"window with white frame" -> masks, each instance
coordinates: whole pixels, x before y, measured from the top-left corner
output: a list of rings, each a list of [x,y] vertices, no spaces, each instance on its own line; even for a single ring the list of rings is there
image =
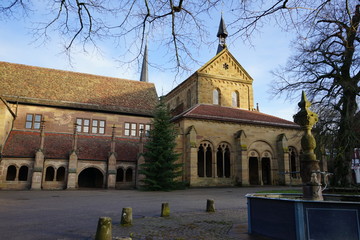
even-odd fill
[[[77,132],[88,133],[89,133],[90,123],[90,119],[77,118],[76,122],[77,124]]]
[[[135,123],[131,123],[131,129],[130,130],[131,136],[137,136],[137,124]]]
[[[148,137],[150,132],[151,126],[150,124],[146,124],[145,127],[145,136],[147,136]]]
[[[125,122],[124,129],[124,135],[127,136],[137,136],[137,123],[133,123]]]
[[[92,133],[97,134],[95,133],[104,134],[105,132],[105,121],[101,120],[92,120]]]
[[[130,123],[125,123],[124,126],[124,135],[126,136],[130,136]]]
[[[145,130],[145,125],[143,124],[139,124],[139,136],[145,136],[143,135]]]
[[[82,118],[77,118],[76,122],[77,126],[76,125],[77,131],[78,132],[85,133],[89,133],[91,128],[91,133],[94,134],[105,134],[106,121],[105,120],[101,120],[93,119],[93,120]]]
[[[151,125],[149,124],[139,124],[139,135],[140,137],[142,133],[144,137],[145,136],[147,137],[149,136],[149,132],[151,128]]]

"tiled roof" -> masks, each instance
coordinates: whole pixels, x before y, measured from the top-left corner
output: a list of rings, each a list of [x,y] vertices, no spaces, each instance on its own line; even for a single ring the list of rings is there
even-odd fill
[[[35,158],[35,152],[39,149],[40,143],[40,133],[38,132],[12,131],[9,136],[3,150],[3,157]],[[107,160],[110,152],[111,139],[110,137],[78,135],[78,160]],[[45,159],[68,159],[70,153],[72,149],[73,134],[45,133],[44,151]],[[126,139],[116,138],[116,144],[115,151],[117,154],[117,160],[122,161],[136,161],[138,156],[139,143],[138,140],[132,141]]]
[[[102,111],[106,111],[127,113],[151,115],[153,110],[157,103],[157,95],[155,87],[153,83],[144,82],[107,77],[81,73],[51,69],[23,65],[4,62],[0,62],[0,83],[1,81],[0,95],[9,101],[17,101],[27,103],[87,109]]]
[[[299,125],[293,122],[273,116],[262,113],[255,111],[251,111],[235,108],[227,107],[223,107],[218,105],[214,105],[198,104],[186,111],[177,116],[175,116],[173,120],[176,120],[182,118],[190,118],[197,119],[218,121],[225,122],[229,122],[249,124],[263,125],[276,126],[290,128],[299,128]]]

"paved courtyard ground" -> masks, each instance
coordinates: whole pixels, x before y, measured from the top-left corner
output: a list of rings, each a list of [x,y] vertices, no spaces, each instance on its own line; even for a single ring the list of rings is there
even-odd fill
[[[61,191],[0,191],[0,231],[1,239],[15,240],[20,239],[38,240],[43,239],[94,239],[99,217],[111,217],[113,224],[113,239],[119,239],[123,237],[132,237],[132,239],[175,239],[179,240],[196,239],[262,239],[247,234],[247,215],[246,194],[269,189],[286,189],[290,187],[266,187],[250,188],[244,187],[242,188],[202,188],[168,192],[146,192],[134,190],[77,190],[71,191],[67,190]],[[125,207],[133,207],[133,227],[120,227],[121,210]],[[168,218],[160,218],[161,203],[169,202],[171,214]],[[205,213],[207,199],[215,199],[216,213]]]

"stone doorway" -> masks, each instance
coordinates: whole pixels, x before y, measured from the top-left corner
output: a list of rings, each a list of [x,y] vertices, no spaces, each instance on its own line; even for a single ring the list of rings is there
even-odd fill
[[[262,180],[264,185],[271,185],[271,173],[270,158],[265,158],[267,157],[263,158],[262,159]]]
[[[102,175],[101,171],[96,168],[91,168],[91,167],[83,170],[79,175],[78,180],[78,184],[79,188],[103,188],[104,178],[103,173]]]
[[[259,184],[259,180],[258,163],[258,158],[256,157],[250,157],[249,160],[249,181],[250,185],[257,185]]]

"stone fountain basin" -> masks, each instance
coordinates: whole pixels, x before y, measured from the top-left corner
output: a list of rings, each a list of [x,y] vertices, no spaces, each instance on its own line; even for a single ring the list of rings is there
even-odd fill
[[[324,201],[315,201],[302,199],[302,194],[288,194],[266,193],[258,194],[247,194],[248,216],[248,232],[251,234],[256,234],[276,239],[317,240],[333,240],[345,239],[350,240],[355,239],[360,240],[359,228],[360,216],[359,212],[360,208],[360,195],[346,195],[324,194]]]

